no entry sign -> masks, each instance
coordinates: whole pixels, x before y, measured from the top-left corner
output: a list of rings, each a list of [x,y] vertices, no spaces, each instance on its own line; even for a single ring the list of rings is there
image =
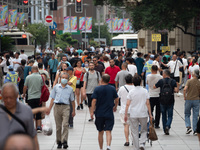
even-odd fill
[[[46,15],[45,18],[45,24],[48,26],[52,26],[53,24],[53,16],[51,15]]]

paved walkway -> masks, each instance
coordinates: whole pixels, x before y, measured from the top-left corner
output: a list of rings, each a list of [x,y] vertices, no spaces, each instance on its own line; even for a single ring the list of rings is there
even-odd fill
[[[200,149],[197,136],[193,136],[193,134],[187,135],[185,133],[186,130],[184,120],[184,102],[183,97],[176,97],[174,112],[174,116],[171,130],[169,136],[164,135],[162,129],[156,129],[159,140],[154,142],[153,143],[152,148],[149,143],[146,143],[146,150],[198,150]],[[69,146],[68,150],[99,150],[97,136],[97,132],[94,123],[88,122],[89,116],[88,108],[85,106],[83,110],[76,111],[75,121],[74,128],[69,130]],[[123,132],[123,126],[120,121],[118,111],[115,114],[115,125],[112,133],[113,137],[111,148],[113,150],[132,150],[133,148],[132,146],[126,147],[123,146],[125,140]],[[53,115],[53,110],[50,115],[53,125],[53,136],[45,136],[41,133],[38,134],[39,145],[41,150],[53,150],[57,149],[55,130],[55,125]],[[104,149],[106,149],[106,141],[104,143]],[[103,140],[105,141],[105,136]]]

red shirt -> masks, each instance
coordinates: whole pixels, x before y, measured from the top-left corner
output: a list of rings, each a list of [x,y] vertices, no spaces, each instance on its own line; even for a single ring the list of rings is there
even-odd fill
[[[112,84],[115,84],[115,78],[117,74],[120,70],[121,69],[117,66],[114,66],[113,68],[109,66],[109,67],[106,68],[105,73],[109,75],[110,75],[110,82],[108,83]]]

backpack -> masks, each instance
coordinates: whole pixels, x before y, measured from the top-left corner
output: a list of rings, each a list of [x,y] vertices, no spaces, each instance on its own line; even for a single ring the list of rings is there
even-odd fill
[[[89,72],[87,72],[86,76],[87,74],[86,79],[86,87],[87,89],[89,75]],[[99,83],[99,76],[98,71],[95,71],[97,76],[97,83]]]
[[[43,82],[43,86],[42,87],[40,100],[40,104],[42,104],[42,102],[47,102],[49,98],[50,94],[48,87],[45,85],[44,79],[41,75]]]
[[[172,79],[169,79],[167,83],[166,80],[163,80],[164,84],[163,82],[163,85],[161,89],[160,98],[160,103],[163,105],[168,105],[172,104],[172,99],[174,95],[173,90],[171,85]]]

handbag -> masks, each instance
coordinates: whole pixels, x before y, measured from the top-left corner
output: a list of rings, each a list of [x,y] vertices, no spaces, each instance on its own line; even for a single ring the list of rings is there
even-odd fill
[[[177,61],[176,59],[175,69],[174,67],[174,72],[169,75],[171,76],[169,77],[174,78],[175,71],[176,69],[178,59]]]
[[[21,120],[15,115],[8,110],[5,106],[1,105],[0,104],[0,108],[1,108],[14,119],[19,123],[20,123],[23,128],[24,128],[26,134],[27,132],[28,134],[27,129],[23,121]]]
[[[155,130],[154,125],[152,121],[150,121],[149,132],[149,138],[151,141],[155,141],[159,139],[158,138]]]
[[[45,84],[43,76],[41,76],[43,81],[43,86],[42,87],[40,100],[40,104],[42,104],[42,102],[47,102],[49,98],[50,94],[50,93],[48,88]]]

